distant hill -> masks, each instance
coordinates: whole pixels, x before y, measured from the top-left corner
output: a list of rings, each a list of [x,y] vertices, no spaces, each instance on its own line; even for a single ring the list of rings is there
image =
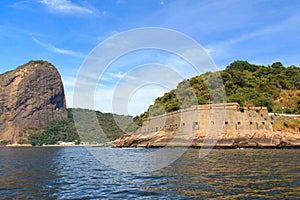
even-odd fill
[[[103,113],[99,111],[95,111],[86,109],[79,109],[75,108],[71,109],[69,107],[68,112],[68,118],[51,124],[45,128],[43,132],[39,134],[30,135],[27,143],[34,145],[55,144],[59,141],[69,142],[76,141],[79,143],[81,142],[98,143],[103,143],[114,140],[118,138],[125,133],[124,131],[125,127],[124,126],[132,121],[132,117],[128,116],[114,114],[108,113]],[[79,120],[81,124],[84,124],[84,131],[79,137],[73,118],[73,112],[76,112],[79,116],[83,116]],[[95,112],[99,124],[103,132],[99,133],[99,127],[92,123],[93,119],[93,115]],[[125,123],[118,126],[115,122],[115,117],[119,121]]]
[[[263,106],[267,107],[269,112],[300,113],[300,68],[295,66],[284,67],[279,61],[267,66],[251,64],[246,61],[236,61],[227,66],[225,70],[214,72],[209,72],[183,81],[178,84],[176,88],[166,93],[161,97],[159,97],[155,100],[154,104],[149,106],[148,110],[139,116],[134,117],[135,124],[141,125],[143,120],[144,119],[150,116],[154,116],[188,107],[192,105],[200,104],[217,103],[210,99],[210,92],[217,96],[220,89],[225,89],[227,102],[237,102],[242,106]],[[210,86],[214,85],[212,90],[208,91],[207,82]],[[220,75],[223,80],[216,79]],[[184,102],[181,106],[180,102]]]

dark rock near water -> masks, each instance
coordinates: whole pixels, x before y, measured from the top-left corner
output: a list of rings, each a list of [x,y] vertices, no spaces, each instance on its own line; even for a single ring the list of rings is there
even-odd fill
[[[15,144],[20,138],[25,136],[28,132],[27,130],[32,133],[37,132],[42,128],[48,125],[49,123],[61,120],[67,118],[67,114],[64,90],[60,74],[57,70],[51,63],[44,61],[32,61],[21,66],[16,69],[0,75],[0,140],[8,140]]]

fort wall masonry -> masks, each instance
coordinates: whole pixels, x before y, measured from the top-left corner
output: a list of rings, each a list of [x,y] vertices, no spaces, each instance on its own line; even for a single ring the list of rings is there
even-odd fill
[[[271,120],[268,114],[268,111],[266,107],[246,107],[241,110],[238,103],[225,103],[223,104],[217,104],[199,105],[158,116],[146,119],[143,123],[141,130],[143,134],[155,133],[160,131],[169,132],[176,132],[179,134],[183,134],[200,133],[207,134],[207,132],[212,130],[216,127],[221,127],[215,129],[224,133],[231,133],[235,132],[245,136],[260,130],[265,130],[272,131],[272,127]]]

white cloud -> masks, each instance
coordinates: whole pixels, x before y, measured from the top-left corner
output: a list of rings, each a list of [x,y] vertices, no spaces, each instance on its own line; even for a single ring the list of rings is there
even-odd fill
[[[112,72],[108,73],[109,76],[115,79],[127,79],[125,80],[132,79],[136,79],[136,77],[135,76],[131,76],[126,73],[119,72],[115,73],[110,73]]]
[[[52,52],[66,55],[77,57],[85,57],[85,55],[81,53],[70,50],[63,49],[56,47],[53,45],[46,43],[44,43],[34,38],[31,39],[37,44],[43,47],[47,50]]]
[[[60,13],[76,15],[95,15],[95,12],[91,9],[83,6],[77,5],[68,0],[38,0],[38,2],[44,5],[49,9]]]
[[[119,73],[109,73],[110,76],[114,78],[118,78],[119,79],[124,77],[125,75],[125,73],[117,72]]]

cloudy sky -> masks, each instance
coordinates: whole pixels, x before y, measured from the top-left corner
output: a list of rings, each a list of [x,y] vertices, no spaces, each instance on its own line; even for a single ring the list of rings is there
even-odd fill
[[[206,0],[180,0],[176,1],[160,0],[72,0],[0,0],[0,73],[10,70],[31,60],[46,60],[54,64],[61,73],[64,83],[68,107],[73,107],[73,91],[78,71],[92,50],[108,38],[132,29],[147,27],[156,27],[165,28],[180,32],[191,38],[201,45],[219,69],[223,69],[234,60],[246,60],[252,63],[268,65],[280,60],[285,66],[293,65],[300,66],[300,2],[296,0],[258,0],[248,1],[226,0],[222,1]],[[183,78],[188,78],[197,74],[197,71],[189,70],[189,65],[174,55],[151,50],[138,52],[123,57],[112,64],[98,83],[95,93],[94,108],[106,112],[112,112],[112,100],[116,84],[124,77],[137,78],[133,75],[125,76],[137,66],[149,63],[158,63],[174,67]],[[162,94],[171,88],[157,84],[151,85],[137,86],[134,94],[130,94],[128,112],[132,115],[138,114],[145,110],[155,97]]]

